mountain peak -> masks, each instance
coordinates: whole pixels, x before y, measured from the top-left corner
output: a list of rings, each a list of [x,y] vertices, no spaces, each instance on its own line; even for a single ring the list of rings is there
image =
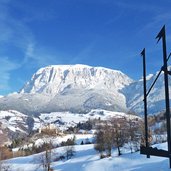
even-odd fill
[[[122,73],[121,71],[117,70],[115,70],[99,66],[91,66],[83,64],[75,64],[73,65],[49,65],[45,67],[39,69],[37,72],[42,72],[42,70],[55,69],[65,70],[72,69],[78,70],[89,69],[97,69],[95,70],[99,69],[104,70],[109,70],[115,72]]]
[[[131,79],[120,71],[110,69],[101,67],[94,67],[86,65],[78,64],[74,65],[51,65],[44,68],[39,69],[32,77],[30,81],[28,81],[24,87],[20,92],[21,93],[41,93],[50,94],[54,96],[59,93],[67,89],[83,89],[81,88],[88,89],[113,89],[118,90],[131,83],[133,79]]]

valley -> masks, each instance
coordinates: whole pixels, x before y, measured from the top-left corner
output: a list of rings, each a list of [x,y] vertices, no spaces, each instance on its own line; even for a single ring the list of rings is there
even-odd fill
[[[50,160],[49,167],[52,166],[55,171],[62,167],[66,171],[71,163],[79,160],[83,162],[81,158],[86,158],[86,155],[91,156],[90,165],[85,166],[81,164],[77,166],[73,164],[73,170],[82,167],[82,171],[94,167],[102,167],[100,164],[107,160],[117,160],[117,152],[116,147],[121,148],[121,153],[127,156],[131,149],[132,156],[138,155],[137,151],[142,143],[143,133],[143,125],[142,80],[134,81],[120,71],[113,70],[101,67],[94,67],[83,65],[64,65],[62,66],[49,66],[38,70],[19,92],[7,95],[0,98],[0,126],[1,146],[5,148],[1,152],[1,160],[8,159],[7,162],[2,162],[2,168],[4,168],[13,166],[17,170],[22,167],[17,164],[17,160],[27,165],[26,159],[31,162],[32,170],[39,169],[41,170],[43,166],[40,166],[42,161],[40,161],[42,154],[46,155],[50,152],[50,155],[54,156],[50,151],[64,151],[54,157],[63,157],[65,165],[57,163],[54,158]],[[151,131],[151,144],[162,143],[166,141],[166,133],[163,109],[164,100],[162,76],[149,97],[149,124]],[[96,146],[98,143],[98,131],[103,130],[100,135],[105,134],[109,135],[103,141],[109,140],[105,143],[110,143],[110,130],[117,130],[124,135],[122,136],[123,142],[116,143],[116,139],[112,141],[109,154],[103,149],[102,155],[100,151]],[[150,75],[147,80],[150,85],[155,76]],[[98,152],[102,158],[98,163],[91,163],[94,159],[99,161]],[[117,170],[121,169],[120,165],[117,166],[113,164],[109,167],[113,167]],[[39,164],[33,162],[35,156],[39,156],[37,160]],[[91,145],[84,145],[87,149],[83,152],[81,152],[84,148],[82,144],[93,144]],[[74,149],[77,151],[76,154],[72,154]],[[69,153],[70,149],[72,152],[70,157]],[[129,136],[133,137],[130,140]]]

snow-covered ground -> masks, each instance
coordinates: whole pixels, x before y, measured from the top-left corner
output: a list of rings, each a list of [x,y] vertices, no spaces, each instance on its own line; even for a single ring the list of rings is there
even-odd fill
[[[167,158],[157,157],[152,157],[148,160],[145,155],[140,155],[138,152],[131,154],[128,148],[123,148],[122,151],[123,155],[117,157],[117,149],[114,149],[112,153],[112,157],[103,159],[99,159],[99,155],[94,149],[94,144],[88,145],[81,145],[80,146],[82,139],[85,143],[87,139],[92,142],[93,138],[93,134],[76,134],[76,142],[78,144],[74,147],[76,152],[72,159],[53,162],[51,166],[55,171],[69,171],[67,170],[76,171],[91,171],[89,170],[98,171],[170,171],[169,166],[169,161]],[[38,128],[41,122],[50,123],[56,123],[55,121],[63,122],[65,126],[71,123],[75,124],[79,122],[88,120],[90,118],[100,118],[104,120],[114,116],[117,117],[125,116],[132,117],[138,117],[136,116],[129,116],[123,113],[115,112],[111,112],[103,110],[94,110],[89,113],[84,115],[68,113],[56,113],[58,112],[47,114],[41,114],[39,118],[34,118],[35,121],[34,126]],[[10,167],[10,171],[43,171],[40,163],[40,159],[42,155],[42,153],[38,154],[32,155],[31,156],[14,158],[6,161],[6,162]],[[2,120],[5,124],[8,120],[9,125],[7,126],[15,125],[15,129],[16,127],[17,121],[22,123],[26,123],[23,121],[27,119],[26,115],[13,111],[2,111],[1,114],[0,120]],[[73,137],[73,135],[69,135],[61,137],[52,138],[53,144],[60,144],[61,142]],[[65,147],[60,147],[55,149],[54,149],[52,153],[55,158],[61,155],[64,155],[65,151]],[[41,138],[34,141],[37,146],[41,145],[45,141]],[[158,148],[165,149],[168,144],[164,143],[162,144],[156,145]],[[27,144],[26,148],[27,146],[31,147],[31,144]],[[47,142],[49,140],[46,138]]]
[[[92,144],[90,145],[76,145],[75,148],[76,153],[75,153],[74,157],[68,160],[53,162],[51,166],[55,171],[69,171],[67,170],[76,171],[91,171],[89,170],[98,171],[170,171],[169,166],[169,161],[167,158],[157,157],[151,156],[149,160],[145,155],[141,155],[137,152],[132,154],[126,149],[122,149],[123,155],[119,156],[117,156],[117,150],[113,149],[112,157],[108,158],[100,159],[98,154],[94,149],[94,145]],[[11,171],[33,171],[37,169],[38,171],[42,171],[42,168],[40,166],[39,160],[42,153],[34,155],[25,157],[21,157],[8,160],[7,159],[7,163],[10,165]],[[64,153],[64,147],[60,147],[52,151],[55,156],[61,155],[60,154]],[[166,143],[162,143],[164,144],[155,145],[159,148],[165,149],[167,145]]]
[[[33,129],[36,130],[40,128],[45,125],[50,124],[54,124],[58,129],[62,130],[66,130],[68,127],[73,126],[73,127],[77,125],[80,122],[84,122],[89,120],[90,119],[96,119],[107,120],[111,118],[112,117],[126,117],[131,119],[138,118],[140,119],[140,117],[132,115],[129,115],[125,113],[121,112],[115,112],[99,109],[94,109],[96,110],[91,110],[90,112],[86,114],[82,114],[67,112],[61,112],[43,113],[39,115],[41,116],[37,117],[33,117],[34,122],[34,126]],[[14,132],[18,131],[23,132],[28,129],[28,122],[27,124],[28,115],[26,115],[17,111],[13,110],[10,110],[6,111],[0,111],[0,122],[2,125],[0,126],[4,129],[7,128],[12,131]],[[25,130],[20,129],[22,128],[25,128]],[[20,124],[20,128],[19,126]]]
[[[69,139],[73,139],[75,136],[75,144],[80,145],[82,141],[83,141],[85,144],[87,140],[88,141],[92,143],[93,141],[94,143],[94,134],[70,134],[66,135],[61,137],[62,136],[58,137],[60,136],[54,137],[48,137],[50,138],[44,137],[43,139],[43,137],[38,139],[34,141],[34,145],[37,147],[38,147],[42,146],[45,142],[49,143],[50,142],[54,145],[52,146],[56,146],[61,144],[61,142],[65,142]],[[13,149],[13,151],[18,151],[20,149],[24,149],[31,148],[33,145],[33,143],[29,143],[19,147]]]
[[[7,111],[0,111],[0,122],[2,125],[0,126],[4,129],[7,128],[14,132],[18,131],[22,132],[26,132],[18,127],[20,126],[18,125],[22,125],[23,127],[23,128],[27,129],[27,124],[26,126],[25,121],[28,116],[25,115],[17,111],[11,110]]]
[[[55,123],[55,124],[60,130],[64,130],[71,126],[73,126],[73,127],[80,122],[84,122],[89,120],[90,119],[95,119],[108,120],[112,118],[113,117],[117,118],[120,117],[125,117],[129,119],[139,118],[140,120],[140,117],[133,115],[129,115],[125,113],[121,112],[115,112],[99,109],[93,109],[95,110],[91,110],[89,113],[85,114],[81,114],[68,112],[60,112],[44,113],[39,116],[40,120],[44,122],[45,123]],[[36,123],[34,129],[40,127],[40,121]]]

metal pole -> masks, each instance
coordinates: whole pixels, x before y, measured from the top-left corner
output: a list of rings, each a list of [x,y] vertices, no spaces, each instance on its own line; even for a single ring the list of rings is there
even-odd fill
[[[165,89],[165,97],[166,113],[167,129],[167,138],[168,146],[168,150],[170,157],[169,156],[170,164],[170,169],[171,167],[171,139],[170,122],[170,107],[169,94],[168,77],[167,60],[166,42],[165,26],[163,26],[163,27],[159,33],[156,38],[158,38],[158,42],[162,37],[163,51],[163,63],[164,63],[163,67],[164,73]]]
[[[163,70],[163,65],[160,71],[156,77],[156,78],[152,84],[150,88],[146,94],[147,97],[155,84],[160,75]],[[170,53],[167,59],[167,61],[168,61],[171,55],[171,53]],[[170,74],[170,72],[167,73]]]
[[[145,51],[145,47],[142,52],[141,53],[141,54],[143,58],[143,77],[144,91],[144,115],[145,129],[145,143],[146,147],[149,147],[148,138],[148,128],[147,113],[147,102],[146,87],[146,66]],[[147,155],[147,158],[150,158],[150,155]]]

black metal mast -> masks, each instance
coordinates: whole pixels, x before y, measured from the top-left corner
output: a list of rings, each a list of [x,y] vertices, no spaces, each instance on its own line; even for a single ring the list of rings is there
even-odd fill
[[[147,113],[147,102],[146,87],[146,62],[145,51],[145,47],[142,52],[141,53],[141,54],[143,58],[143,77],[144,91],[144,115],[145,129],[145,145],[148,149],[149,146],[148,139],[148,128]],[[147,154],[147,158],[150,158],[150,156],[151,155]]]
[[[163,69],[164,73],[165,89],[165,97],[166,113],[167,129],[167,135],[168,149],[170,164],[170,169],[171,167],[171,139],[170,122],[170,107],[169,94],[168,77],[167,60],[167,54],[166,45],[166,41],[165,26],[163,26],[163,27],[159,33],[158,34],[156,38],[157,39],[158,39],[157,43],[162,37],[163,53],[163,64],[164,62]]]

